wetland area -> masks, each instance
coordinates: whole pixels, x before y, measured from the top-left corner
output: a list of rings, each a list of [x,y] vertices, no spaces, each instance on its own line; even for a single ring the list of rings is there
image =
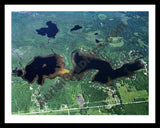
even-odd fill
[[[148,115],[148,76],[149,72],[148,67],[148,12],[115,12],[99,11],[77,12],[31,12],[33,11],[23,12],[12,12],[12,114],[25,114],[27,113],[39,115]]]

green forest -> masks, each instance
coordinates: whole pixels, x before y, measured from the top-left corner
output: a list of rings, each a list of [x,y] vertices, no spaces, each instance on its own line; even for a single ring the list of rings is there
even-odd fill
[[[118,78],[112,81],[112,85],[109,85],[96,82],[92,82],[92,77],[98,70],[91,70],[80,79],[71,81],[57,76],[55,79],[45,79],[43,86],[39,85],[35,82],[30,84],[26,81],[19,77],[12,75],[12,92],[11,96],[12,114],[17,115],[21,114],[24,115],[148,115],[149,84],[148,49],[148,12],[96,12],[33,12],[29,11],[27,12],[12,12],[12,70],[16,69],[24,69],[28,63],[32,61],[35,56],[46,56],[55,53],[62,56],[65,64],[65,69],[72,70],[73,68],[73,64],[71,58],[72,52],[75,50],[79,50],[83,52],[90,53],[107,61],[112,65],[113,69],[117,69],[126,63],[132,62],[137,59],[140,59],[144,65],[144,68],[137,71],[131,76]],[[59,31],[55,38],[50,38],[37,34],[36,30],[42,28],[46,28],[46,22],[51,21],[57,25]],[[115,31],[120,24],[124,24],[126,27],[121,31],[115,36],[110,34]],[[80,25],[83,28],[73,31],[69,31],[76,25]],[[106,37],[110,37],[107,39],[112,39],[111,43],[106,41]],[[97,39],[100,42],[96,42]]]

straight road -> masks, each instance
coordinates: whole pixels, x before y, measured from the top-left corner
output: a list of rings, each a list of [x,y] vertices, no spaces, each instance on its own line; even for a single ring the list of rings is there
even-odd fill
[[[93,108],[97,108],[110,106],[114,106],[127,104],[131,104],[144,103],[149,101],[137,101],[135,102],[131,102],[125,103],[119,104],[121,103],[115,104],[101,105],[97,106],[93,106],[80,108],[72,108],[64,109],[56,110],[46,111],[42,112],[41,110],[41,112],[37,112],[25,113],[21,113],[20,115],[32,114],[41,113],[50,113],[62,111],[66,111],[75,110],[82,109]],[[18,113],[18,115],[19,115],[19,114]]]

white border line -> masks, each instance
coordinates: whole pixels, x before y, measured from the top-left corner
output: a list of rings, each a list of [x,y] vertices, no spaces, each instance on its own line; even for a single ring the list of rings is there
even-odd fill
[[[155,121],[155,5],[5,5],[5,122],[8,123],[20,123],[18,122],[25,123],[73,123],[154,123]],[[54,116],[56,115],[48,116],[38,116],[32,115],[34,116],[28,116],[12,115],[11,112],[11,12],[13,11],[149,11],[149,65],[149,115],[143,116],[138,115],[138,116],[105,116],[104,115],[100,116]]]
[[[153,5],[6,5],[5,7],[9,8],[13,11],[148,11],[151,7],[152,6],[153,8]]]

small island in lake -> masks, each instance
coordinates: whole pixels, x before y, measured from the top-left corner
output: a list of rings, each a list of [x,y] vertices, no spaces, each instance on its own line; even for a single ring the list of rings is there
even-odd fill
[[[23,80],[28,81],[28,83],[33,83],[37,78],[37,83],[41,86],[44,82],[45,78],[53,79],[57,76],[59,76],[65,79],[74,80],[81,80],[82,77],[91,70],[97,70],[97,72],[93,75],[92,80],[92,82],[97,82],[109,85],[112,85],[113,80],[114,80],[120,77],[131,77],[134,73],[134,71],[144,68],[144,66],[140,60],[136,60],[129,63],[124,64],[123,66],[117,69],[113,69],[113,67],[111,63],[102,58],[87,52],[82,52],[78,50],[76,50],[72,52],[72,58],[73,68],[70,72],[69,70],[64,68],[65,64],[62,60],[63,59],[60,55],[54,54],[53,54],[46,56],[39,56],[35,57],[32,61],[28,63],[24,70],[24,72],[20,69],[16,69],[12,71],[13,75],[15,76],[22,77]]]
[[[61,60],[63,59],[60,55],[54,54],[50,54],[52,55],[44,56],[40,56],[34,57],[34,59],[30,62],[27,65],[24,70],[24,72],[20,69],[16,69],[12,71],[16,77],[16,72],[18,77],[23,77],[21,78],[29,83],[33,83],[37,78],[37,84],[42,85],[44,82],[45,78],[53,79],[57,76],[61,76],[65,73],[67,73],[70,71],[66,69],[64,69],[65,63]]]

